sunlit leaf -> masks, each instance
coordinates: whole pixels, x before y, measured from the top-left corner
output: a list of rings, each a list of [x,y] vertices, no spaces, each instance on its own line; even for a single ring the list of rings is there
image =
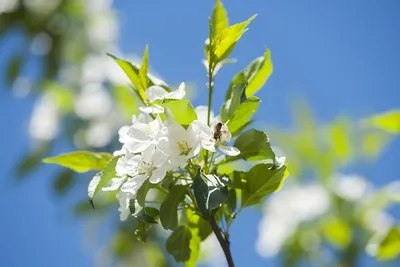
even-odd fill
[[[380,243],[377,252],[377,258],[380,260],[389,260],[394,259],[400,255],[400,227],[396,225],[391,228],[383,239]]]
[[[237,74],[232,81],[226,95],[226,99],[229,99],[231,97],[232,89],[236,84],[241,83],[248,83],[246,90],[246,95],[251,96],[260,90],[268,79],[272,73],[273,67],[271,59],[270,51],[267,47],[265,54],[251,62],[248,66]]]
[[[216,35],[229,26],[229,22],[228,20],[227,13],[221,1],[220,0],[216,0],[214,8],[212,12],[212,18],[211,16],[212,22],[212,26],[213,32],[211,34]]]
[[[242,207],[258,204],[264,197],[274,192],[279,190],[283,184],[284,179],[287,177],[288,173],[286,170],[286,166],[276,170],[272,170],[273,164],[259,164],[252,168],[245,176],[245,181],[242,185]]]
[[[245,126],[248,125],[249,122],[254,113],[257,111],[260,101],[260,99],[254,96],[250,96],[252,97],[247,98],[244,102],[240,104],[234,112],[232,116],[229,120],[228,127],[233,136],[236,136],[239,131]]]
[[[144,88],[137,70],[136,69],[131,63],[125,60],[121,59],[118,58],[111,54],[107,53],[107,55],[114,59],[128,77],[132,83],[138,91],[141,98],[146,104],[147,102],[147,98],[145,94],[145,89],[147,88]]]
[[[166,242],[166,249],[168,253],[172,255],[177,262],[184,262],[189,260],[191,252],[190,247],[190,243],[192,236],[191,232],[189,228],[185,226],[179,226],[168,238]]]
[[[376,115],[366,120],[366,123],[370,125],[378,128],[392,134],[400,134],[400,110],[397,109],[381,114]]]
[[[106,185],[109,183],[112,178],[116,178],[117,176],[115,168],[117,163],[120,156],[115,156],[117,157],[114,157],[106,163],[102,171],[95,175],[95,176],[92,180],[89,185],[88,193],[89,201],[92,205],[94,208],[94,199],[99,191]]]
[[[233,115],[236,110],[241,104],[247,100],[246,96],[245,91],[247,84],[243,83],[239,83],[234,86],[232,90],[232,94],[231,98],[226,101],[222,106],[220,112],[222,121],[225,122],[229,120]]]
[[[148,72],[148,45],[146,45],[142,61],[142,64],[139,73],[140,81],[143,89],[144,87],[144,89],[148,88],[148,80],[147,76]]]
[[[172,101],[166,104],[165,103],[166,114],[171,114],[176,122],[177,122],[182,125],[188,125],[193,121],[197,119],[197,116],[195,111],[192,105],[189,100],[175,100],[177,101]]]
[[[349,224],[343,219],[337,217],[333,217],[333,218],[326,219],[323,223],[323,227],[322,227],[325,238],[332,244],[341,248],[343,248],[349,245],[349,244],[352,239],[352,232]]]
[[[55,157],[42,159],[44,163],[54,163],[71,169],[77,172],[86,172],[92,170],[102,170],[108,161],[112,158],[112,154],[100,152],[102,153],[86,151],[77,151],[63,154]]]
[[[247,20],[241,23],[235,24],[224,29],[220,32],[214,36],[213,36],[210,44],[211,54],[211,61],[214,65],[229,56],[233,49],[236,43],[247,29],[248,24],[257,16],[255,15]]]

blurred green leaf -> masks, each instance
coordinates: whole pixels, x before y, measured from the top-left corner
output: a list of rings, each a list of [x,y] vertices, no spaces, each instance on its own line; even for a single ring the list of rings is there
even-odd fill
[[[265,54],[251,62],[249,65],[235,76],[230,85],[228,91],[226,95],[226,99],[229,99],[231,97],[232,89],[236,84],[241,83],[248,83],[246,90],[246,95],[251,96],[260,90],[268,79],[272,73],[273,67],[271,59],[270,51],[267,47]]]
[[[338,247],[343,248],[347,247],[352,239],[352,231],[350,226],[348,222],[338,217],[331,217],[333,218],[326,219],[323,223],[323,227],[322,227],[325,238],[332,244]]]
[[[377,254],[377,258],[380,260],[389,260],[394,259],[400,255],[400,227],[396,225],[394,225],[387,233],[386,235],[380,243],[378,249]]]
[[[178,213],[177,209],[180,203],[184,200],[185,194],[187,190],[187,187],[183,185],[174,185],[170,190],[166,198],[163,202],[160,207],[160,220],[162,225],[164,229],[169,230],[167,229],[174,230],[178,225]]]
[[[56,176],[53,183],[53,188],[56,193],[60,195],[62,195],[66,193],[72,186],[75,180],[75,174],[72,170],[66,169],[62,169]]]
[[[121,111],[121,113],[123,113],[126,118],[130,120],[134,114],[138,114],[138,105],[134,95],[133,95],[132,91],[127,88],[123,86],[117,86],[119,85],[115,86],[113,91],[114,97]]]
[[[191,232],[189,228],[185,226],[179,226],[169,237],[166,242],[166,248],[167,252],[173,256],[177,262],[185,262],[189,260],[191,252],[190,248],[190,244],[192,237],[192,236]]]
[[[50,96],[55,103],[59,106],[62,111],[67,112],[72,112],[74,108],[74,95],[73,91],[69,88],[66,87],[60,83],[48,80],[43,83],[43,88],[46,94]]]
[[[165,109],[166,114],[171,114],[175,120],[177,122],[182,125],[186,126],[190,124],[193,121],[197,119],[197,116],[195,111],[192,105],[189,100],[175,100],[177,101],[172,101],[164,105],[166,110]]]
[[[211,18],[212,20],[212,26],[213,32],[212,30],[212,35],[216,35],[229,26],[229,22],[228,20],[227,13],[221,1],[219,0],[215,0],[215,5],[213,9]]]
[[[281,168],[276,170],[272,170],[273,164],[260,164],[255,166],[249,171],[245,177],[245,181],[242,184],[242,207],[258,204],[264,197],[270,194],[279,190],[282,186],[285,179],[288,175],[285,165]]]
[[[365,121],[367,124],[392,134],[400,134],[400,110],[396,109],[395,109],[382,114],[375,115],[369,118]]]
[[[247,29],[246,28],[251,21],[257,16],[255,15],[247,20],[241,23],[235,24],[224,29],[220,32],[214,36],[213,35],[211,41],[210,39],[211,59],[209,57],[208,60],[212,62],[214,66],[219,62],[228,57],[232,51],[236,43]]]
[[[18,54],[18,55],[13,56],[11,60],[8,63],[8,65],[6,69],[6,79],[7,83],[11,85],[18,77],[21,71],[22,63],[23,63],[23,59],[22,55]]]
[[[92,170],[99,170],[103,169],[106,164],[112,157],[112,155],[108,153],[99,152],[81,151],[76,151],[74,152],[66,153],[55,157],[42,159],[44,163],[54,163],[73,170],[77,172],[86,172]]]

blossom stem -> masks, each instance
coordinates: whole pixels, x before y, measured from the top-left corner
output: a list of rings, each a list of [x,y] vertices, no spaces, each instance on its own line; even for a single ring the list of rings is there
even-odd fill
[[[230,243],[227,235],[223,236],[221,230],[215,220],[214,216],[211,216],[209,220],[209,222],[213,231],[217,238],[221,247],[222,248],[224,253],[229,267],[233,267],[235,266],[234,263],[230,249]]]
[[[212,103],[213,83],[213,76],[212,51],[212,45],[211,47],[212,41],[212,22],[210,18],[209,25],[209,47],[208,66],[208,106],[207,121],[207,125],[210,126],[211,109]],[[208,151],[207,149],[205,156],[205,162],[204,167],[207,167],[208,163]]]

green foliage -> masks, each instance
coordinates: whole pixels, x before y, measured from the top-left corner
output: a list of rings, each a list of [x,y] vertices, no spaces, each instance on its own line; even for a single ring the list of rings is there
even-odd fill
[[[112,155],[108,153],[100,153],[85,151],[76,151],[74,152],[66,153],[55,157],[42,159],[44,163],[54,163],[73,170],[77,172],[86,172],[92,170],[102,170],[108,161],[111,159]]]
[[[260,102],[260,99],[254,96],[250,96],[252,97],[247,98],[244,102],[240,104],[233,114],[228,123],[228,127],[230,130],[233,136],[235,136],[247,126],[250,120],[253,115],[257,110]]]
[[[166,114],[171,114],[175,121],[182,125],[187,126],[193,121],[197,119],[197,116],[195,111],[192,105],[189,100],[175,100],[177,101],[172,101],[165,104],[165,109]]]
[[[226,100],[230,99],[233,89],[236,84],[240,84],[247,83],[246,94],[247,96],[251,96],[260,90],[268,79],[272,73],[273,67],[271,59],[270,50],[266,49],[264,56],[259,57],[253,61],[244,69],[235,76],[230,85],[228,91],[226,95]]]
[[[394,259],[400,255],[400,227],[396,225],[389,230],[380,243],[378,247],[377,256],[378,260],[387,260]]]
[[[148,88],[149,83],[148,82],[148,76],[147,78],[148,72],[148,45],[146,45],[145,50],[143,57],[142,64],[139,71],[139,75],[141,87],[145,89]]]
[[[233,115],[236,110],[239,106],[241,104],[247,99],[245,92],[245,87],[246,89],[247,84],[243,83],[244,84],[236,84],[232,92],[232,97],[222,105],[221,110],[221,117],[224,122],[228,121]]]
[[[178,212],[177,210],[179,205],[183,202],[185,195],[186,191],[188,190],[186,186],[182,185],[174,185],[170,190],[166,198],[163,202],[160,207],[160,220],[163,227],[167,230],[169,229],[172,230],[176,229],[178,225]]]
[[[392,134],[400,134],[400,110],[392,110],[382,114],[378,114],[371,117],[366,120],[367,124]]]
[[[216,0],[214,8],[212,12],[212,18],[211,16],[212,22],[212,35],[214,36],[216,35],[229,26],[229,21],[227,15],[227,13],[221,1],[220,0]]]
[[[92,187],[89,184],[89,193],[88,191],[89,200],[93,207],[94,207],[94,199],[99,191],[101,190],[101,188],[108,184],[112,178],[117,178],[116,172],[115,169],[117,162],[120,157],[121,156],[116,156],[118,157],[114,157],[106,163],[103,170],[97,175],[99,179],[94,179]]]
[[[232,51],[236,43],[247,29],[248,24],[257,16],[255,15],[247,20],[241,23],[235,24],[224,29],[211,38],[210,42],[210,46],[211,58],[207,60],[212,62],[214,67],[219,62],[227,58]]]
[[[189,260],[191,252],[190,247],[190,242],[192,238],[192,234],[189,228],[185,226],[181,225],[171,234],[167,240],[166,244],[166,248],[167,252],[171,254],[175,259],[178,262],[184,262]]]
[[[194,196],[199,209],[205,218],[209,217],[211,211],[216,209],[222,205],[226,201],[228,197],[228,190],[226,186],[218,176],[212,174],[208,175],[202,174],[199,169],[196,175],[193,182],[193,186]]]
[[[285,166],[283,166],[279,169],[276,170],[270,169],[275,165],[271,164],[260,164],[255,166],[243,177],[242,184],[242,207],[258,204],[264,197],[274,192],[279,190],[282,186],[285,179],[288,175],[288,173]]]
[[[326,239],[332,244],[333,244],[338,247],[343,248],[344,248],[349,245],[352,239],[352,231],[349,224],[346,220],[337,217],[333,217],[326,220],[323,225],[323,232]]]

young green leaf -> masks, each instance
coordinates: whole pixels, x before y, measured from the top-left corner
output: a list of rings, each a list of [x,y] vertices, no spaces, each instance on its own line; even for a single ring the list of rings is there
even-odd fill
[[[212,22],[212,28],[213,30],[212,35],[216,35],[229,26],[229,22],[228,20],[227,13],[221,1],[220,0],[216,0],[214,8],[212,12],[212,18],[211,16]]]
[[[246,95],[250,96],[254,94],[263,87],[263,86],[268,79],[272,73],[273,67],[271,59],[270,51],[267,47],[265,54],[251,62],[248,66],[237,74],[232,81],[227,92],[226,97],[227,101],[230,97],[231,99],[232,90],[236,84],[246,83],[247,82],[248,84],[246,88]]]
[[[102,188],[109,183],[112,178],[116,178],[117,176],[115,169],[118,159],[122,156],[116,156],[111,159],[105,166],[103,170],[99,173],[95,175],[95,176],[90,183],[88,189],[88,193],[89,201],[92,205],[94,208],[94,199],[97,194],[101,189]]]
[[[175,185],[170,189],[169,193],[166,198],[163,202],[160,207],[160,220],[162,225],[164,229],[169,230],[167,229],[174,230],[178,225],[178,213],[177,209],[180,203],[184,200],[185,194],[187,190],[187,187],[183,185]]]
[[[233,136],[236,136],[239,131],[246,125],[247,125],[253,115],[257,110],[260,102],[260,98],[253,96],[251,96],[238,106],[238,107],[234,112],[232,116],[229,120],[228,127]]]
[[[191,252],[190,247],[190,242],[192,238],[192,236],[191,232],[189,228],[185,226],[179,226],[168,238],[166,242],[166,249],[168,253],[172,255],[177,262],[185,262],[189,260]]]
[[[242,102],[246,101],[247,97],[245,93],[245,91],[247,84],[245,83],[237,83],[239,84],[235,84],[234,88],[232,90],[232,94],[231,98],[226,101],[222,106],[220,112],[222,121],[226,122],[227,121],[233,116],[233,114],[240,105]]]
[[[136,67],[135,67],[129,62],[125,60],[121,59],[118,58],[111,54],[107,53],[107,55],[114,59],[117,63],[122,69],[128,77],[132,83],[138,91],[141,98],[146,104],[147,102],[147,98],[145,94],[145,88],[142,83]]]
[[[392,110],[385,113],[376,115],[366,120],[366,123],[370,125],[375,127],[392,134],[400,134],[400,109],[398,110]]]
[[[92,170],[99,170],[103,169],[107,162],[112,158],[112,154],[100,152],[100,153],[87,151],[76,151],[74,152],[62,154],[58,156],[50,158],[46,158],[42,160],[45,163],[53,163],[58,164],[64,167],[69,168],[77,172],[86,172]]]
[[[276,157],[275,154],[271,148],[267,134],[264,132],[253,129],[251,129],[240,135],[234,143],[234,147],[238,148],[242,152],[238,156],[229,158],[229,160],[243,159],[248,160],[263,160],[270,159],[274,161]]]
[[[142,64],[139,73],[140,80],[142,88],[146,89],[147,87],[148,89],[148,76],[147,78],[148,70],[148,45],[146,45],[142,61]]]
[[[220,206],[227,200],[228,196],[228,190],[226,186],[222,180],[218,176],[211,174],[207,175],[201,174],[200,169],[194,179],[193,186],[194,195],[199,209],[205,217],[209,216],[211,211],[218,208]]]
[[[400,255],[400,228],[398,225],[394,225],[387,233],[380,243],[377,252],[377,258],[381,260],[387,260],[394,259]]]
[[[276,170],[270,169],[274,166],[271,164],[260,164],[255,166],[249,171],[245,177],[245,181],[242,184],[242,207],[253,205],[258,203],[266,196],[280,189],[282,185],[285,178],[287,177],[288,173],[286,170],[286,166]]]
[[[195,111],[192,105],[189,100],[178,100],[174,101],[171,101],[165,104],[165,109],[166,115],[168,114],[172,115],[175,120],[176,121],[180,124],[186,126],[190,124],[193,121],[197,119],[197,116]]]
[[[214,36],[212,36],[212,40],[210,41],[211,57],[207,60],[211,60],[214,66],[219,62],[228,57],[232,51],[236,43],[247,29],[248,24],[257,16],[255,15],[247,20],[241,23],[235,24],[224,29],[220,32]]]

